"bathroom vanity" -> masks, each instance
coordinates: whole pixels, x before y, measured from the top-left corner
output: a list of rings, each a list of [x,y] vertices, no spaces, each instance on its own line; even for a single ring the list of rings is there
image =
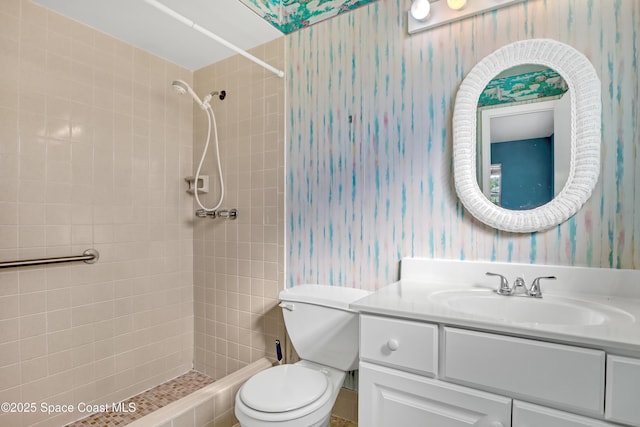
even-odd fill
[[[640,271],[434,260],[410,258],[401,262],[402,279],[351,305],[360,312],[360,356],[359,423],[364,427],[384,427],[393,425],[515,427],[640,426]],[[558,280],[542,283],[542,298],[497,295],[498,281],[484,274],[489,271],[504,274],[510,281],[523,276],[528,286],[535,277],[554,275]]]

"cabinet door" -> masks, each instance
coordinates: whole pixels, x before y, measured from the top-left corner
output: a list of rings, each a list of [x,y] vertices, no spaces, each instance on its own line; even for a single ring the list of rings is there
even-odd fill
[[[361,361],[359,375],[359,425],[366,427],[408,426],[415,427],[507,427],[511,426],[511,399],[450,384],[412,374],[367,363]]]
[[[513,427],[611,427],[615,427],[614,425],[598,420],[588,418],[519,401],[513,401]]]
[[[615,422],[627,424],[633,426],[640,426],[640,359],[634,359],[609,355],[607,361],[607,387],[605,409],[605,418]]]

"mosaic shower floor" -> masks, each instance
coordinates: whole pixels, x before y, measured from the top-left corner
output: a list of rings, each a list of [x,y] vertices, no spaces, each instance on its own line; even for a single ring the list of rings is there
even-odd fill
[[[130,403],[134,403],[136,408],[135,412],[126,413],[108,412],[97,413],[84,418],[68,425],[67,427],[118,427],[126,425],[150,413],[186,396],[214,382],[214,380],[208,376],[192,370],[182,375],[148,390],[124,401],[124,407],[127,408]]]

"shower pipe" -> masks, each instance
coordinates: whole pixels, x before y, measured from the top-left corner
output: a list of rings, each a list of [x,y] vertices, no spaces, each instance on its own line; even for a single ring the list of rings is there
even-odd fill
[[[84,251],[82,255],[78,256],[47,258],[24,260],[5,262],[0,262],[0,268],[5,268],[29,266],[48,264],[62,263],[78,261],[83,261],[88,264],[92,264],[97,262],[99,258],[99,252],[95,249],[92,248]]]
[[[284,77],[284,71],[279,70],[231,43],[203,27],[186,17],[180,14],[156,0],[143,0],[143,1],[169,16],[184,24],[232,50],[268,70],[280,77]]]

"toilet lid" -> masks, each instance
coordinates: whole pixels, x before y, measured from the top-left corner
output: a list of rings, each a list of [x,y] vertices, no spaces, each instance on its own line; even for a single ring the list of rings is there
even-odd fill
[[[242,387],[240,391],[240,397],[246,405],[256,410],[264,412],[283,412],[295,410],[313,402],[322,396],[328,387],[328,381],[326,375],[318,371],[296,365],[281,365],[263,371],[250,378]]]

